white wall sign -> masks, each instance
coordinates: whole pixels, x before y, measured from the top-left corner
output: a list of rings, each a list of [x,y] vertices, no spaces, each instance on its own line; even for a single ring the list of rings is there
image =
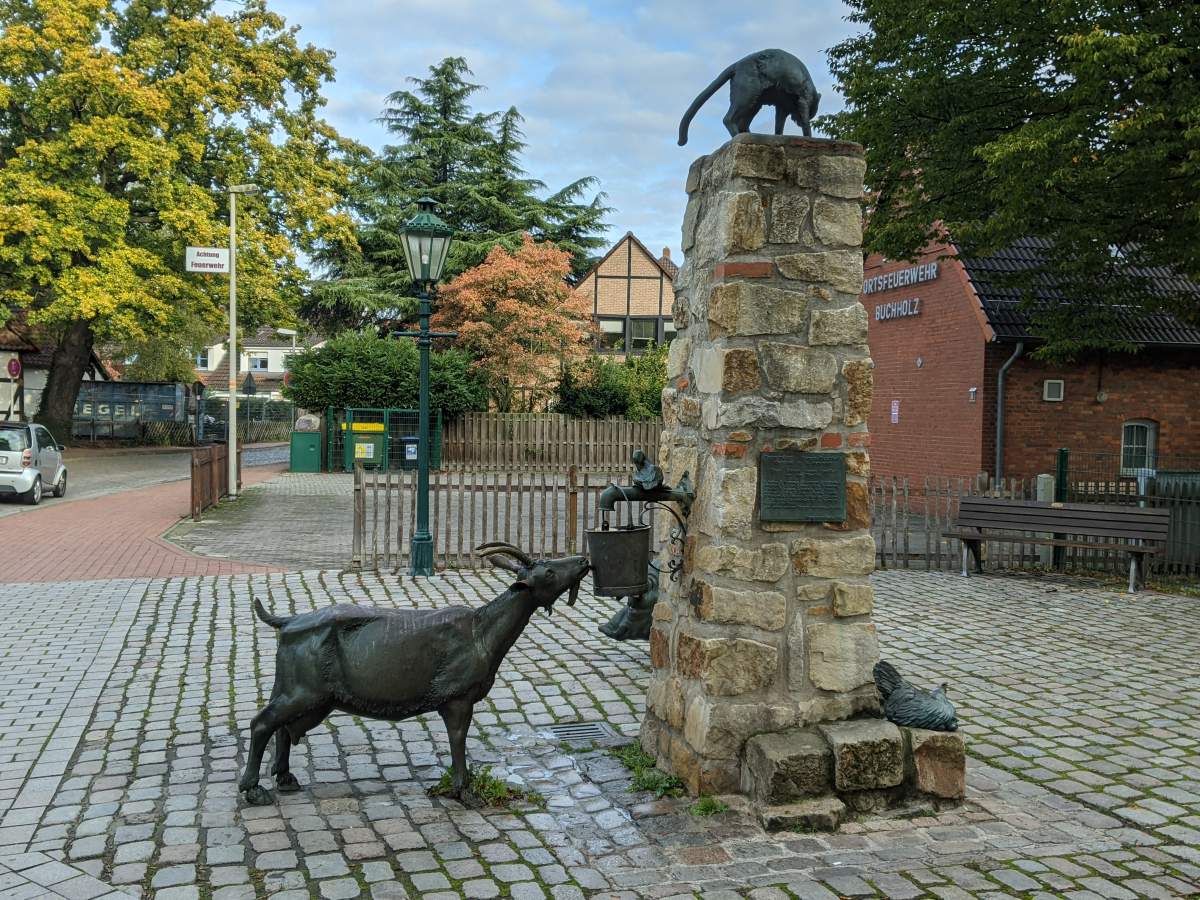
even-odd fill
[[[874,315],[875,321],[884,321],[899,318],[916,316],[920,314],[920,298],[912,298],[904,300],[881,303],[875,307]]]
[[[892,424],[896,424],[899,422],[900,408],[900,400],[892,400],[890,410],[890,420]]]
[[[204,272],[214,274],[229,274],[229,248],[199,247],[188,246],[185,253],[185,271],[194,272]]]
[[[935,280],[939,273],[939,266],[937,262],[931,262],[870,277],[865,280],[862,293],[865,295],[877,292]]]

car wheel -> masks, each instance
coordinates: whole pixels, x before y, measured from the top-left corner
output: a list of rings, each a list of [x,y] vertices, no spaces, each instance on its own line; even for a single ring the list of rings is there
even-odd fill
[[[29,505],[37,505],[41,502],[43,489],[40,476],[38,476],[33,485],[23,496],[24,502]]]
[[[68,473],[64,470],[60,477],[59,482],[55,487],[52,494],[57,498],[62,498],[66,496],[67,490],[67,483]]]

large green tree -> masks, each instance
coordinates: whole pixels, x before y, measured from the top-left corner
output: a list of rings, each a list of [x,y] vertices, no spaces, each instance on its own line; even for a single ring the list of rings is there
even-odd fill
[[[1200,282],[1200,4],[1170,0],[1061,0],[1043,5],[1014,0],[974,0],[951,4],[930,0],[849,0],[851,20],[865,26],[863,33],[832,48],[829,61],[848,107],[823,123],[830,132],[865,144],[872,201],[866,238],[869,247],[892,257],[907,257],[946,230],[965,253],[987,253],[1028,235],[1045,238],[1054,245],[1044,270],[1011,282],[1025,294],[1046,356],[1068,357],[1090,348],[1128,349],[1111,326],[1112,303],[1166,310],[1196,319],[1198,296],[1180,285],[1173,291],[1153,290],[1139,270],[1161,264]],[[1061,304],[1032,303],[1036,285],[1046,275],[1062,289]]]
[[[598,180],[586,176],[548,194],[546,184],[529,177],[520,164],[525,146],[518,109],[487,113],[472,110],[471,100],[482,87],[467,80],[472,75],[464,58],[450,57],[431,67],[427,78],[411,78],[412,89],[392,93],[380,118],[400,142],[355,166],[354,206],[361,224],[355,248],[337,247],[318,257],[326,276],[314,284],[304,310],[306,319],[328,330],[369,324],[381,310],[398,310],[401,318],[411,314],[415,304],[403,298],[411,291],[399,237],[404,223],[415,211],[415,200],[428,196],[437,202],[439,215],[457,230],[443,277],[447,280],[482,262],[497,244],[516,251],[526,233],[538,241],[548,241],[571,254],[573,274],[586,272],[592,252],[604,244],[604,195],[593,192]]]
[[[227,289],[226,279],[183,272],[184,246],[226,244],[226,186],[242,182],[256,182],[264,193],[239,205],[239,304],[245,325],[291,319],[306,277],[296,253],[353,243],[353,222],[339,208],[349,173],[342,156],[355,150],[319,118],[322,85],[333,77],[330,52],[298,43],[297,34],[261,0],[246,0],[223,15],[212,0],[0,0],[0,321],[17,308],[58,341],[39,415],[66,436],[80,380],[94,346],[136,346],[215,328],[222,321]]]

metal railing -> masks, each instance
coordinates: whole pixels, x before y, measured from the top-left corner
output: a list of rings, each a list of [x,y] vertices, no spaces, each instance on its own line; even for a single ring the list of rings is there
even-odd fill
[[[952,527],[961,498],[982,495],[1024,500],[1038,500],[1036,479],[1004,479],[1000,484],[984,475],[972,478],[872,476],[869,483],[870,508],[878,568],[907,568],[953,572],[961,569],[961,550],[958,539],[942,537]],[[1149,572],[1161,575],[1200,575],[1200,480],[1159,480],[1147,482],[1148,493],[1140,494],[1119,479],[1105,481],[1095,477],[1065,484],[1065,503],[1141,504],[1171,510],[1170,532],[1163,552],[1149,559]],[[1057,568],[1067,572],[1124,574],[1128,565],[1127,554],[1120,551],[1077,547],[1060,548],[1056,551],[1032,543],[983,541],[984,553],[990,567],[1009,570],[1040,570]],[[1112,544],[1111,539],[1080,539],[1081,543]],[[1030,532],[1002,532],[1008,535],[1034,535]]]

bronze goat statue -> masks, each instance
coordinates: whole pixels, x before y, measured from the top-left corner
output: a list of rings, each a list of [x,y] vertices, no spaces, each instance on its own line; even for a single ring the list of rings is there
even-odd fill
[[[452,759],[451,796],[470,806],[482,805],[472,791],[466,756],[466,739],[474,707],[492,689],[499,666],[538,608],[550,610],[559,596],[569,591],[568,604],[574,605],[581,581],[590,569],[585,556],[536,561],[513,545],[497,542],[476,547],[476,553],[516,576],[507,591],[481,607],[454,606],[440,609],[382,609],[342,603],[292,617],[273,616],[255,599],[257,617],[279,631],[274,687],[269,702],[252,721],[250,747],[239,789],[253,806],[272,803],[271,793],[259,785],[259,771],[265,748],[273,735],[276,739],[272,770],[277,790],[287,793],[301,789],[289,763],[290,748],[334,711],[395,721],[434,711],[441,715],[448,733]]]

